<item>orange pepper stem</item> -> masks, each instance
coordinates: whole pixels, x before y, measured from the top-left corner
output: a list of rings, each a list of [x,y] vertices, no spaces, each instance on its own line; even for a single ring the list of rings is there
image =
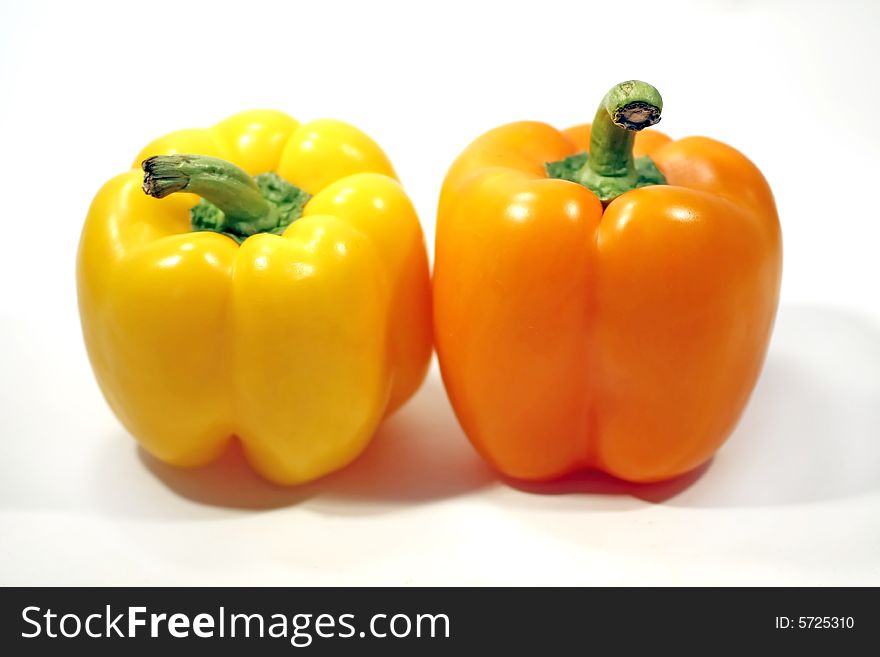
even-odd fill
[[[586,162],[575,175],[575,180],[594,191],[603,202],[607,202],[625,192],[645,184],[666,183],[662,176],[651,163],[650,179],[646,181],[641,162],[635,160],[632,152],[636,132],[659,122],[662,109],[662,99],[656,88],[644,82],[632,80],[615,85],[606,95],[599,107],[592,125],[589,156]]]
[[[222,159],[200,155],[181,154],[149,157],[141,164],[144,171],[143,191],[154,198],[162,198],[176,192],[189,192],[202,196],[202,201],[190,210],[193,230],[208,230],[222,233],[240,242],[248,236],[262,232],[280,233],[293,221],[301,215],[303,207],[311,196],[273,173],[262,174],[254,178],[235,165]]]

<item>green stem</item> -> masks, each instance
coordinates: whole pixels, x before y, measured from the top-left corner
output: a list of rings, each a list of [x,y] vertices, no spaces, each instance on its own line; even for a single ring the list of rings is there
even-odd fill
[[[235,165],[222,159],[200,155],[179,154],[149,157],[141,164],[144,171],[143,192],[156,198],[163,198],[175,192],[190,192],[202,197],[202,202],[191,210],[193,230],[209,230],[225,234],[239,241],[259,232],[280,232],[300,215],[310,195],[272,173],[262,174],[254,178]]]
[[[612,88],[605,97],[597,110],[591,131],[590,148],[590,156],[584,170],[594,176],[618,178],[635,176],[635,166],[632,151],[636,132],[659,122],[662,109],[662,100],[658,91],[651,85],[638,81],[627,81],[619,84]]]
[[[641,81],[628,81],[616,85],[607,93],[599,107],[592,125],[589,154],[581,153],[558,162],[548,163],[546,167],[549,176],[579,183],[593,191],[604,204],[626,192],[639,187],[666,183],[666,179],[649,157],[633,158],[634,133],[659,122],[662,109],[662,100],[659,93],[653,86]]]
[[[198,155],[167,155],[148,158],[141,164],[145,173],[143,185],[144,192],[156,198],[162,198],[170,194],[182,191],[197,194],[221,210],[229,224],[249,224],[258,232],[271,229],[277,226],[277,218],[273,209],[260,193],[256,183],[248,174],[235,165],[222,159]]]

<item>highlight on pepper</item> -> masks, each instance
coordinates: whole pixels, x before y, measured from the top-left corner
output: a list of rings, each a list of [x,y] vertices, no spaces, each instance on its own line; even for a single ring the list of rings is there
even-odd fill
[[[674,140],[648,127],[659,122],[664,107],[658,90],[645,82],[631,80],[614,86],[601,102],[593,122],[561,131],[538,121],[503,125],[475,139],[450,166],[439,199],[433,286],[435,340],[443,380],[460,423],[478,451],[505,475],[525,480],[549,480],[581,469],[597,469],[636,483],[673,478],[706,463],[733,430],[751,394],[764,361],[778,303],[782,259],[781,232],[771,189],[758,168],[736,149],[704,136]],[[703,108],[675,108],[686,116]]]
[[[85,343],[100,388],[119,420],[148,452],[174,466],[196,466],[212,461],[237,438],[252,466],[267,479],[282,484],[304,483],[345,466],[365,448],[382,420],[413,395],[425,377],[431,352],[430,283],[427,254],[418,218],[387,157],[373,140],[352,126],[332,119],[302,123],[278,111],[258,110],[239,113],[210,128],[176,131],[151,143],[135,159],[133,169],[108,181],[94,198],[83,229],[77,261],[78,300]]]

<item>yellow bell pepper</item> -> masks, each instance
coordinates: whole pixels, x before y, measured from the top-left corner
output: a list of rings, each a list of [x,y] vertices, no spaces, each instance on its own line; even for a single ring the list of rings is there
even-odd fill
[[[267,479],[283,484],[303,483],[345,466],[365,448],[381,420],[413,394],[424,378],[431,352],[430,283],[426,247],[416,214],[384,152],[364,133],[339,121],[321,120],[301,124],[282,112],[261,110],[239,113],[210,128],[178,131],[150,143],[135,160],[135,168],[108,181],[95,196],[82,233],[77,262],[79,307],[86,346],[99,386],[117,417],[148,452],[173,465],[196,466],[213,460],[237,436],[252,466]]]

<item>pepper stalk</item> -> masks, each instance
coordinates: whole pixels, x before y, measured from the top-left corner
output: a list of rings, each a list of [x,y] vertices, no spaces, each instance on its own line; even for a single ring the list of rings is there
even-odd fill
[[[222,233],[240,242],[252,235],[262,232],[279,234],[291,223],[300,217],[310,195],[272,172],[252,177],[235,165],[222,159],[201,155],[180,154],[149,157],[141,164],[144,171],[143,192],[159,199],[177,192],[190,192],[202,197],[201,202],[190,210],[192,228],[196,231],[205,230]]]
[[[589,154],[581,153],[557,162],[547,163],[546,169],[550,177],[563,179],[578,183],[590,189],[605,205],[623,193],[639,187],[666,183],[666,179],[648,156],[634,158],[632,151],[636,132],[660,122],[662,107],[662,99],[657,89],[648,83],[634,80],[615,85],[606,95],[597,110],[591,130]]]

